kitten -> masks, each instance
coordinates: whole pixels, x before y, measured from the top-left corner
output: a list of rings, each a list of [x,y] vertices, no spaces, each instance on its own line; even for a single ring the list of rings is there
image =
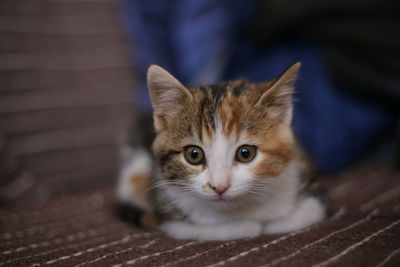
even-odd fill
[[[195,88],[187,88],[165,70],[153,64],[146,75],[154,112],[153,116],[156,135],[152,148],[153,155],[137,145],[131,149],[125,148],[123,152],[125,160],[121,172],[118,188],[118,194],[120,199],[144,210],[154,216],[145,216],[143,223],[156,226],[170,236],[179,239],[212,240],[228,240],[261,235],[296,231],[321,221],[325,216],[325,208],[321,201],[307,192],[308,186],[303,177],[307,170],[307,164],[301,151],[296,143],[291,127],[293,90],[300,63],[295,63],[274,81],[256,84],[243,80],[236,80]]]

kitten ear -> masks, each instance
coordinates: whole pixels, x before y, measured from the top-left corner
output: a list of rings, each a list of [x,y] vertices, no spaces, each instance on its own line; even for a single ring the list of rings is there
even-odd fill
[[[297,76],[299,70],[301,66],[301,62],[296,62],[285,71],[276,79],[273,82],[269,87],[266,92],[264,92],[256,104],[269,107],[274,107],[274,115],[282,116],[284,121],[288,124],[290,124],[292,117],[292,97],[294,90],[294,86]]]
[[[164,69],[156,65],[151,65],[147,72],[147,82],[153,107],[154,121],[156,131],[159,131],[166,127],[167,123],[172,120],[176,109],[185,102],[192,99],[192,96],[188,89],[180,83],[177,79]]]

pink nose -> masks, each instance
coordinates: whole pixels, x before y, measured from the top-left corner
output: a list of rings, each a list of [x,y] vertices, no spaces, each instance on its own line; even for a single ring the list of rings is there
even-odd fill
[[[217,194],[221,196],[222,195],[228,190],[229,186],[230,185],[218,186],[212,186],[210,183],[210,186]]]

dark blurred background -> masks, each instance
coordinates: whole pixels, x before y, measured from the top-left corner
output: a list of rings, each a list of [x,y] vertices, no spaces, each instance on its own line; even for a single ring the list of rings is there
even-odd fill
[[[338,172],[360,160],[366,155],[377,152],[377,146],[388,139],[393,140],[386,145],[394,150],[393,138],[398,124],[398,111],[400,100],[400,29],[399,2],[392,0],[357,0],[353,1],[335,0],[320,1],[316,0],[301,0],[297,1],[279,0],[249,1],[239,0],[169,1],[147,0],[123,0],[121,8],[124,28],[132,43],[134,54],[134,63],[137,69],[139,95],[135,105],[144,113],[151,111],[145,84],[145,73],[150,63],[158,64],[169,70],[186,85],[191,86],[235,78],[244,78],[258,82],[273,79],[297,60],[303,63],[296,89],[293,125],[298,139],[315,162],[318,169],[323,172]]]
[[[127,127],[137,117],[146,116],[152,112],[145,84],[145,74],[149,64],[158,64],[170,71],[186,85],[190,86],[241,77],[257,82],[272,79],[294,62],[300,60],[303,65],[297,84],[293,126],[300,142],[315,162],[320,171],[331,173],[341,171],[369,157],[379,155],[393,163],[398,129],[398,111],[400,99],[400,11],[398,1],[384,0],[327,1],[305,0],[292,1],[282,0],[253,1],[235,0],[172,1],[150,0],[73,0],[1,0],[0,8],[0,202],[5,203],[22,200],[32,196],[44,202],[54,195],[108,186],[116,182],[118,167],[117,151]]]
[[[28,197],[44,203],[51,197],[91,189],[97,189],[116,182],[118,163],[117,147],[121,133],[126,124],[131,120],[132,110],[132,93],[134,89],[134,73],[131,61],[127,58],[128,48],[121,31],[119,2],[112,0],[41,0],[37,1],[25,0],[0,0],[0,202],[5,203],[24,202]]]

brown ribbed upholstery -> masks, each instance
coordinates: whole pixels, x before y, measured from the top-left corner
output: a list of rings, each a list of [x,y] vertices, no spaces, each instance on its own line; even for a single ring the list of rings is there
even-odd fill
[[[121,131],[131,116],[133,81],[126,48],[119,29],[117,14],[117,1],[110,0],[1,0],[0,6],[0,198],[3,204],[0,208],[0,266],[34,266],[45,265],[68,266],[109,266],[119,264],[142,266],[376,266],[400,266],[400,176],[385,165],[368,164],[335,178],[326,179],[322,185],[328,190],[327,199],[332,214],[326,221],[297,233],[259,237],[229,242],[195,242],[172,240],[157,232],[151,232],[126,223],[114,214],[113,183],[116,177],[117,162],[116,149]]]
[[[45,199],[56,194],[96,187],[114,182],[117,167],[116,146],[119,137],[131,114],[134,83],[126,43],[121,36],[118,14],[118,2],[114,1],[57,0],[41,1],[19,0],[1,0],[0,5],[0,147],[1,166],[0,199],[6,202],[29,196]]]
[[[98,188],[84,192],[53,197],[45,202],[29,203],[0,210],[1,231],[0,236],[0,264],[6,266],[54,265],[59,266],[110,266],[116,264],[140,266],[246,266],[400,266],[400,176],[388,168],[373,164],[325,181],[323,185],[328,191],[328,202],[332,212],[331,216],[323,222],[301,232],[284,235],[274,235],[227,242],[201,242],[179,241],[168,238],[157,232],[147,231],[125,223],[115,216],[113,205],[113,191],[111,187]]]

